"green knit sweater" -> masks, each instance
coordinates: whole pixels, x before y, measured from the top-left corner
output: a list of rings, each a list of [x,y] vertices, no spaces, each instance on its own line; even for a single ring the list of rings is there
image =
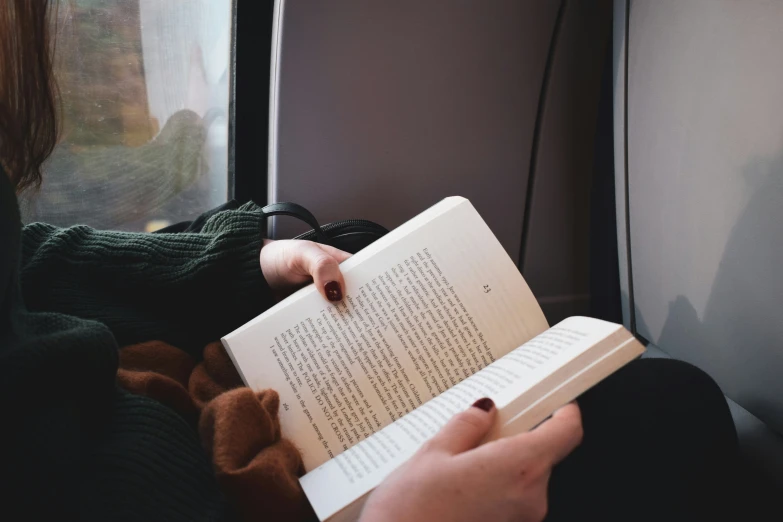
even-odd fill
[[[82,226],[62,229],[38,223],[21,228],[16,200],[6,176],[0,171],[0,407],[4,413],[0,436],[0,447],[5,455],[0,470],[3,511],[15,520],[222,520],[229,515],[195,431],[179,415],[156,401],[124,392],[115,385],[118,346],[152,339],[165,340],[199,358],[202,347],[252,318],[271,304],[271,293],[258,268],[262,218],[256,206],[246,205],[237,210],[220,212],[208,219],[200,233],[166,234],[138,234],[98,231]]]

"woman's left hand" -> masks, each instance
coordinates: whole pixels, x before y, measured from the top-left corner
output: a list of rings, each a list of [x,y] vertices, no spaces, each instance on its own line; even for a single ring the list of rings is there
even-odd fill
[[[303,240],[265,240],[260,256],[260,262],[262,273],[272,290],[279,294],[286,295],[312,280],[323,297],[334,303],[343,299],[345,284],[338,264],[349,258],[350,254],[333,247]]]

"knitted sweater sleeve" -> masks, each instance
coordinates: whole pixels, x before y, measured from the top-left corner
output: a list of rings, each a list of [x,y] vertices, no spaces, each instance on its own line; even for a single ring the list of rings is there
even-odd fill
[[[273,304],[272,292],[261,274],[259,263],[263,218],[257,206],[249,203],[235,210],[227,210],[212,215],[198,233],[154,234],[100,231],[84,226],[60,228],[40,223],[28,225],[23,230],[22,289],[26,306],[32,311],[53,311],[101,321],[112,330],[120,346],[148,340],[163,340],[198,357],[204,345],[221,337],[249,320]]]

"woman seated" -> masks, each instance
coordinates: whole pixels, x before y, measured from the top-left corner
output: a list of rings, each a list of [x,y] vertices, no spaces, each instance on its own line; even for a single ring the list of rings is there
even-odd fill
[[[215,340],[268,308],[278,297],[312,280],[326,300],[342,300],[343,281],[338,265],[348,254],[316,243],[262,240],[263,218],[254,204],[209,215],[194,230],[179,234],[128,234],[77,227],[62,229],[43,224],[21,225],[16,194],[40,184],[42,167],[56,145],[58,124],[49,24],[51,6],[47,0],[8,0],[0,6],[0,351],[0,404],[3,414],[2,504],[11,519],[50,520],[307,520],[315,518],[296,481],[302,460],[280,432],[274,393],[243,390]],[[438,435],[371,495],[360,518],[365,522],[395,521],[568,520],[705,520],[726,515],[737,464],[737,438],[723,394],[708,376],[688,364],[670,360],[640,360],[633,362],[528,433],[478,446],[497,414],[491,400],[483,399],[450,421]]]

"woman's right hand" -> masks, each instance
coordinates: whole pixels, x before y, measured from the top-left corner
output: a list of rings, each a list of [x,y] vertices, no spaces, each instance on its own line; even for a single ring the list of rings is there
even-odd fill
[[[496,409],[489,399],[482,399],[466,411],[454,417],[405,464],[386,479],[370,496],[360,518],[360,522],[396,522],[441,521],[460,522],[499,521],[540,522],[546,516],[548,481],[553,467],[581,443],[582,435],[581,413],[575,402],[564,406],[549,419],[529,432],[479,445],[489,431],[496,416]]]

